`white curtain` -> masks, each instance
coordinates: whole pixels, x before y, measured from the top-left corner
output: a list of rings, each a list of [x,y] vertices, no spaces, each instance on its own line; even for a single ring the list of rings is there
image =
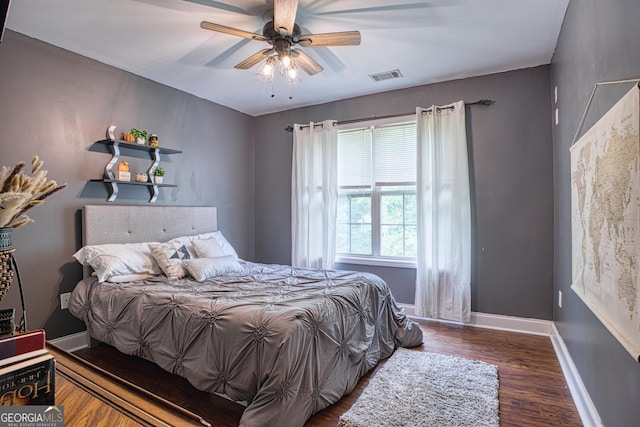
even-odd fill
[[[465,322],[470,321],[470,285],[471,243],[470,193],[466,130],[465,123],[465,105],[462,100],[451,105],[417,109],[417,231],[418,235],[416,297],[416,314],[422,317],[436,318]]]
[[[296,124],[294,128],[292,166],[292,265],[296,267],[304,267],[334,269],[336,226],[336,218],[338,191],[337,186],[337,129],[334,121],[328,120],[321,123],[311,123],[307,125]]]

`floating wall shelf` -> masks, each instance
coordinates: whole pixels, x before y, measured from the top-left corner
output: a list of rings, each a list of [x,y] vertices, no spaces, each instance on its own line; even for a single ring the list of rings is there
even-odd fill
[[[105,139],[107,140],[96,141],[96,143],[104,144],[111,150],[112,157],[105,167],[104,172],[104,178],[100,179],[92,179],[91,182],[103,182],[107,187],[109,191],[109,196],[107,201],[111,202],[117,199],[118,193],[118,185],[123,185],[144,186],[148,187],[151,195],[149,202],[151,203],[155,202],[158,196],[160,187],[178,187],[174,184],[157,184],[153,182],[121,181],[115,179],[115,175],[113,170],[121,156],[127,156],[121,153],[121,148],[125,151],[130,150],[141,151],[149,153],[151,160],[151,164],[147,171],[147,176],[152,177],[151,172],[157,167],[160,162],[160,155],[180,154],[183,151],[164,147],[153,147],[146,145],[127,142],[126,141]]]

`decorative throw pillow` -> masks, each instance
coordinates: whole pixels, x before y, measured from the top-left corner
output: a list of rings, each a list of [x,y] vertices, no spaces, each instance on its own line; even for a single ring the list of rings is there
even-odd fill
[[[162,271],[153,257],[149,248],[150,243],[131,243],[127,244],[114,244],[94,245],[84,246],[72,256],[83,265],[93,268],[99,282],[103,282],[113,276],[121,276],[134,274],[153,275],[161,275]]]
[[[210,278],[221,276],[231,273],[244,271],[244,269],[237,259],[231,255],[212,258],[199,258],[182,261],[185,267],[196,281],[202,282]]]
[[[220,244],[219,244],[217,239],[212,237],[208,239],[201,239],[193,240],[193,247],[196,254],[198,258],[210,258],[219,257],[233,254],[225,253],[225,252]]]
[[[153,256],[162,270],[170,280],[182,278],[189,273],[182,267],[182,261],[194,258],[193,254],[184,242],[176,239],[168,242],[155,244],[149,244],[149,247]]]

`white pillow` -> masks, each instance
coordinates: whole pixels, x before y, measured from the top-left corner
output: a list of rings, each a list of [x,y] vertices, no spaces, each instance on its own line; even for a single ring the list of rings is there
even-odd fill
[[[182,278],[188,274],[182,265],[182,260],[190,259],[195,257],[188,243],[183,239],[177,238],[164,243],[153,243],[148,245],[153,256],[166,276],[172,280]]]
[[[233,255],[237,260],[238,256],[233,247],[227,240],[224,236],[221,231],[217,231],[213,232],[209,232],[191,236],[183,236],[172,239],[164,243],[179,242],[185,245],[191,252],[193,255],[195,252],[192,247],[195,241],[202,240],[206,240],[214,238],[218,243],[222,247],[224,255]]]
[[[112,276],[121,276],[135,274],[160,275],[162,271],[152,255],[149,247],[149,243],[114,244],[94,245],[86,246],[82,248],[72,256],[83,265],[92,267],[95,272],[99,282],[103,282]]]
[[[219,257],[227,255],[233,255],[225,252],[222,247],[218,242],[217,238],[211,238],[207,239],[198,239],[193,241],[193,247],[196,254],[198,258],[210,258]]]
[[[215,238],[222,248],[225,254],[226,255],[230,255],[237,259],[238,259],[238,255],[233,247],[227,240],[224,236],[221,231],[217,231],[213,233],[213,237]]]
[[[235,272],[242,272],[244,269],[235,257],[231,255],[226,256],[211,258],[200,258],[185,260],[184,259],[183,264],[195,280],[202,283],[205,279],[216,277]]]
[[[208,239],[212,238],[218,233],[220,232],[216,231],[214,232],[209,232],[198,234],[199,235],[187,236],[189,237],[191,241],[199,239]]]

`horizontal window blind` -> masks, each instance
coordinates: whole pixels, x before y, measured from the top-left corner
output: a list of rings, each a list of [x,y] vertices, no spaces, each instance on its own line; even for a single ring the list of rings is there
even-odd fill
[[[379,186],[388,185],[397,185],[416,182],[416,123],[410,124],[393,125],[378,127],[374,128],[374,142],[373,149],[375,185]]]
[[[341,188],[370,188],[372,183],[372,135],[369,128],[340,132],[338,136],[338,186]]]
[[[374,185],[379,186],[386,186],[409,185],[415,184],[416,176],[416,124],[414,122],[393,125],[369,126],[363,128],[341,131],[338,136],[338,184],[341,189],[355,189],[370,188]]]

